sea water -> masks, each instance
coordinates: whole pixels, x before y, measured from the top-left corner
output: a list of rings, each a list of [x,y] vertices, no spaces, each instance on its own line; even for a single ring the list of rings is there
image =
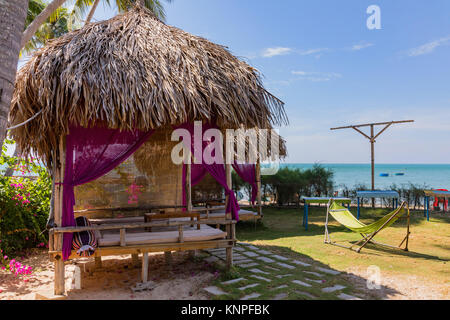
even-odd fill
[[[450,190],[450,164],[375,164],[375,189],[388,189],[391,185],[395,184],[399,186],[412,184],[421,186],[427,188],[446,189]],[[369,189],[371,186],[371,164],[319,164],[322,166],[333,171],[335,176],[333,178],[335,187],[339,189],[344,185],[351,188],[358,184],[366,185]],[[284,167],[304,169],[312,168],[315,164],[307,163],[281,163],[280,168]],[[380,176],[381,173],[386,173],[390,176],[384,177]],[[397,173],[402,173],[405,175],[394,175]]]

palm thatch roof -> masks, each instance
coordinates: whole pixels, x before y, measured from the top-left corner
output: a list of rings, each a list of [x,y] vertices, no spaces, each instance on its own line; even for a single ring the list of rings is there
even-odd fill
[[[26,155],[32,150],[46,160],[50,160],[51,150],[56,148],[60,136],[68,133],[70,122],[85,126],[100,120],[112,128],[146,130],[160,128],[195,120],[214,121],[220,128],[261,128],[268,129],[275,125],[288,124],[283,102],[264,89],[258,71],[234,56],[224,47],[165,24],[159,20],[148,10],[138,5],[128,12],[105,21],[89,24],[82,28],[54,40],[36,52],[18,73],[10,115],[10,126],[24,122],[40,112],[33,120],[18,128],[11,130],[11,134]]]

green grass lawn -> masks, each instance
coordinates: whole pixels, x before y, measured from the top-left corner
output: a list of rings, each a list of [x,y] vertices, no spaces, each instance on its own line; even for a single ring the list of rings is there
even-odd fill
[[[309,214],[309,230],[305,231],[302,225],[303,208],[295,209],[288,209],[264,208],[264,218],[262,223],[239,223],[237,229],[237,240],[264,246],[273,251],[295,258],[300,257],[304,258],[308,257],[314,261],[336,270],[344,271],[348,268],[357,266],[365,268],[374,265],[379,267],[382,272],[392,275],[401,274],[422,277],[436,283],[450,284],[450,217],[450,213],[432,213],[429,223],[423,216],[423,211],[411,211],[411,221],[409,245],[409,252],[383,248],[369,244],[359,253],[340,247],[324,244],[324,227],[326,208],[322,207],[310,207]],[[405,219],[401,219],[392,226],[382,231],[376,236],[375,240],[397,246],[406,235]],[[359,240],[360,236],[348,230],[337,223],[330,217],[331,221],[329,228],[332,239],[346,245],[353,241]],[[371,223],[390,211],[389,209],[379,209],[363,208],[361,212],[361,220],[365,223]],[[352,212],[356,215],[356,208],[352,208]]]

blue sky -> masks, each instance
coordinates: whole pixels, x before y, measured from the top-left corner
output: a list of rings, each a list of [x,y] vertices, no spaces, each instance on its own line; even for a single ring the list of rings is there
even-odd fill
[[[450,137],[450,0],[423,1],[349,0],[345,1],[325,0],[306,1],[292,0],[271,1],[265,0],[175,0],[170,4],[166,4],[167,23],[228,47],[230,51],[258,69],[263,75],[266,88],[285,102],[285,107],[290,119],[290,125],[279,130],[286,139],[289,153],[288,162],[365,163],[370,162],[370,145],[366,139],[352,130],[330,131],[330,127],[360,123],[410,119],[417,120],[414,124],[399,125],[387,130],[376,142],[376,163],[450,163],[449,135]],[[381,10],[381,30],[369,30],[366,25],[368,5],[378,5]],[[115,10],[100,5],[95,16],[96,21],[115,16]]]

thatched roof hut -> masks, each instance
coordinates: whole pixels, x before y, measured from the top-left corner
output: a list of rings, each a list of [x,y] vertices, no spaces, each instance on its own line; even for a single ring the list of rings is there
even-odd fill
[[[30,60],[18,73],[10,116],[10,126],[21,123],[41,112],[36,118],[24,125],[11,131],[12,136],[25,154],[33,150],[51,165],[51,150],[57,146],[59,137],[68,133],[69,123],[75,123],[85,126],[99,120],[104,121],[111,128],[148,130],[195,120],[214,120],[220,128],[254,127],[268,129],[288,122],[282,102],[264,89],[258,71],[232,55],[226,48],[163,23],[145,8],[137,6],[128,12],[117,16],[109,20],[91,24],[52,41],[47,45],[33,54]]]
[[[51,170],[54,184],[53,203],[54,223],[49,231],[49,252],[55,261],[55,295],[64,293],[64,260],[79,255],[71,236],[82,231],[98,232],[98,250],[93,253],[97,262],[101,262],[101,255],[122,254],[142,255],[142,281],[146,283],[148,276],[148,252],[226,248],[227,266],[232,266],[232,247],[236,241],[234,225],[241,211],[232,188],[231,166],[236,164],[202,164],[201,169],[205,170],[222,186],[226,201],[222,211],[214,213],[219,218],[209,219],[210,208],[206,208],[206,219],[200,219],[200,211],[193,211],[192,198],[192,165],[187,163],[177,167],[170,158],[168,133],[173,126],[185,124],[192,125],[195,120],[200,120],[220,129],[255,128],[260,136],[262,131],[287,122],[282,102],[264,89],[257,71],[228,52],[226,48],[162,23],[148,10],[138,6],[130,11],[106,21],[90,24],[55,40],[33,54],[29,62],[19,71],[10,114],[10,125],[17,127],[10,132],[24,154],[37,153]],[[106,200],[98,191],[119,190],[121,203],[126,200],[128,190],[133,202],[145,191],[145,201],[167,201],[166,209],[185,208],[188,212],[166,212],[164,217],[145,208],[147,214],[133,217],[133,224],[122,221],[97,221],[98,226],[76,226],[73,205],[89,192],[74,188],[88,185],[97,181],[97,189],[93,188],[96,199]],[[248,217],[258,219],[262,217],[260,167],[259,162],[238,170],[257,192],[257,212],[248,211]],[[112,172],[133,153],[133,162],[140,174],[134,176],[120,170]],[[119,136],[132,136],[132,140],[104,140],[100,131],[112,131]],[[118,189],[107,181],[107,173],[115,173]],[[102,156],[109,145],[115,146],[108,156]],[[169,222],[170,216],[189,220]],[[210,225],[226,225],[226,232]],[[144,222],[153,219],[167,219],[167,222]],[[141,191],[145,184],[149,184],[149,190]],[[158,183],[140,183],[152,179]],[[131,135],[140,130],[139,137]],[[280,153],[284,153],[283,140]]]

